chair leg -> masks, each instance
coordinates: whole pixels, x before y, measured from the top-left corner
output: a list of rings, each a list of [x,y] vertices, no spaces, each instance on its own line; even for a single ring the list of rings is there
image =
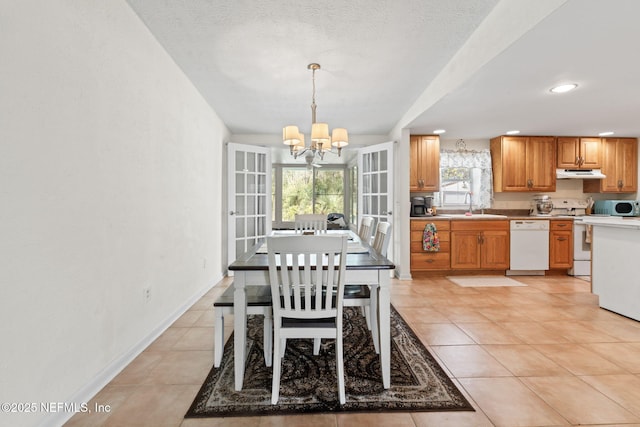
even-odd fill
[[[223,355],[224,349],[224,308],[220,307],[214,309],[214,367],[220,367],[221,361]]]
[[[321,339],[319,338],[314,338],[313,354],[316,355],[320,354],[319,353],[320,348],[321,344]]]
[[[273,345],[273,319],[271,311],[266,311],[264,315],[263,335],[264,339],[263,346],[264,350],[264,354],[265,364],[268,368],[272,366]]]
[[[371,330],[371,306],[363,306],[362,309],[362,314],[367,322],[367,329]]]
[[[280,356],[282,358],[284,357],[286,348],[286,338],[283,338],[279,341],[281,341]],[[276,340],[275,336],[274,338],[274,342]],[[275,353],[275,350],[274,351]]]
[[[281,371],[281,367],[283,351],[280,347],[281,347],[282,343],[287,341],[284,339],[281,340],[277,331],[276,331],[274,335],[273,345],[274,347],[273,356],[274,354],[273,365],[272,392],[271,401],[272,404],[277,404],[279,397],[279,392]]]
[[[346,404],[345,381],[344,374],[343,351],[343,342],[342,331],[340,330],[336,335],[336,366],[339,400],[341,405]]]
[[[375,350],[378,355],[380,352],[379,326],[378,311],[378,291],[379,289],[377,285],[371,285],[370,294],[370,305],[369,309],[371,325],[371,332]]]
[[[368,307],[364,306],[361,307],[361,312],[362,314],[365,318],[368,330],[372,330],[371,329],[370,312]]]

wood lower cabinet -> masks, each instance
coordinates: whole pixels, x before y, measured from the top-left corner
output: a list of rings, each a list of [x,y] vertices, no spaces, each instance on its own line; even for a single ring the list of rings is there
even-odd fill
[[[607,177],[600,180],[583,180],[583,191],[591,193],[631,193],[636,192],[638,188],[637,182],[638,176],[638,151],[636,138],[602,138],[602,173]]]
[[[553,136],[501,136],[490,140],[494,188],[494,192],[556,192],[556,140]]]
[[[430,192],[439,191],[440,145],[438,135],[414,135],[410,137],[410,191],[418,192]]]
[[[411,268],[412,271],[427,271],[450,270],[450,220],[421,220],[411,219],[411,240],[410,244]],[[423,250],[423,235],[425,227],[428,223],[433,223],[437,230],[440,243],[440,250],[437,252],[428,252]]]
[[[471,220],[453,220],[450,224],[451,230],[450,234],[451,244],[451,269],[470,270],[484,269],[491,270],[505,270],[509,268],[509,255],[510,241],[508,220],[481,220],[477,221]]]
[[[571,268],[573,265],[573,220],[551,220],[550,223],[549,248],[549,265],[550,269],[558,269]]]

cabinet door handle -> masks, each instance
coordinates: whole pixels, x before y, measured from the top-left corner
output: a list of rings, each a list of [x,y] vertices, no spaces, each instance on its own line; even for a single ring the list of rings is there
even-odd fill
[[[557,240],[559,241],[563,241],[568,240],[567,238],[563,237],[558,237]]]
[[[622,188],[623,186],[623,182],[622,180],[618,180],[618,188]]]
[[[433,263],[434,261],[434,259],[428,259],[427,262],[429,263]]]
[[[566,224],[558,224],[555,226],[560,227],[565,227],[568,225]]]
[[[576,156],[575,163],[575,164],[579,166],[580,164],[580,156]]]

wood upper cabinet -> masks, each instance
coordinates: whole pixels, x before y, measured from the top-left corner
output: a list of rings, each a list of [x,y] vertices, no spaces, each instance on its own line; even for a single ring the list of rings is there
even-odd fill
[[[583,180],[583,191],[592,193],[596,192],[617,193],[632,193],[637,191],[638,187],[637,183],[638,167],[638,151],[636,138],[602,138],[602,173],[607,177],[600,180]]]
[[[541,136],[502,136],[492,139],[490,143],[492,161],[494,192],[554,192],[556,188],[556,142],[555,137]]]
[[[551,220],[550,223],[549,248],[549,265],[550,269],[571,268],[573,264],[573,220]]]
[[[440,148],[439,137],[435,135],[414,135],[410,137],[410,191],[430,192],[439,191],[439,170]]]
[[[471,220],[455,220],[451,222],[450,242],[451,252],[451,269],[472,269],[505,270],[509,268],[509,221],[503,220],[494,221],[482,220],[477,221]]]
[[[601,147],[602,143],[601,138],[591,137],[557,137],[557,168],[572,169],[597,169],[602,167],[601,160]]]

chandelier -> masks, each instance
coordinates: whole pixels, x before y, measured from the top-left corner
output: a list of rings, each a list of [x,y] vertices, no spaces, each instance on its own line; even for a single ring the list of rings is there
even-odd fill
[[[327,123],[316,123],[316,116],[315,89],[315,72],[321,68],[319,64],[315,63],[310,63],[307,68],[312,70],[312,101],[311,105],[312,115],[311,142],[309,146],[305,146],[304,135],[299,131],[297,126],[290,125],[283,128],[283,144],[290,146],[290,154],[295,158],[305,153],[310,153],[315,157],[316,153],[322,160],[326,151],[331,151],[332,147],[336,147],[338,156],[340,156],[342,148],[348,145],[348,134],[346,129],[342,128],[334,128],[330,137],[329,132],[329,127]]]

